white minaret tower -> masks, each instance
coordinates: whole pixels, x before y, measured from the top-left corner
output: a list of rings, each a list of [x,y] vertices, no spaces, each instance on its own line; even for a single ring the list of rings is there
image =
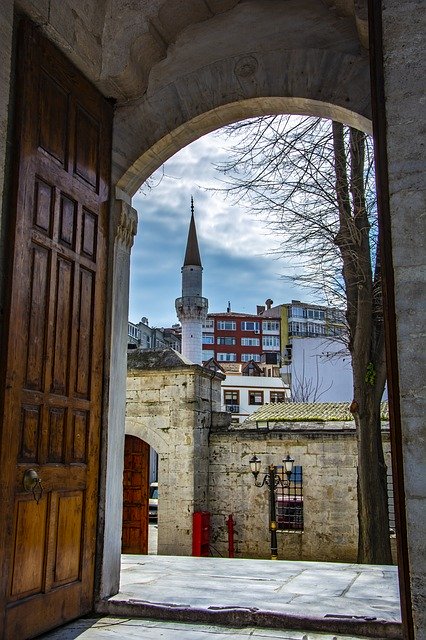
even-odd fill
[[[193,200],[191,196],[191,217],[185,256],[183,266],[181,270],[182,276],[182,297],[176,299],[175,304],[177,315],[182,327],[182,355],[195,364],[202,364],[202,325],[206,318],[208,309],[208,300],[202,296],[202,268],[195,225]]]

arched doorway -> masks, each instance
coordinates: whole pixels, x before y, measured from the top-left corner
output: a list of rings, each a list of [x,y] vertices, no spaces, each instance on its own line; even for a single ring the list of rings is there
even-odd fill
[[[327,26],[329,4],[336,9],[342,3],[288,2],[250,2],[238,3],[231,1],[221,3],[218,12],[206,9],[194,18],[176,20],[176,3],[157,2],[149,20],[122,20],[115,30],[115,12],[95,11],[63,14],[52,27],[50,10],[25,2],[25,8],[79,64],[91,80],[98,83],[105,95],[112,95],[120,101],[116,114],[116,142],[114,149],[114,182],[119,188],[116,195],[129,205],[134,190],[165,158],[200,134],[199,121],[210,131],[217,126],[218,106],[228,111],[228,121],[242,117],[239,107],[260,96],[286,96],[300,100],[295,111],[306,113],[307,100],[314,99],[324,115],[324,103],[337,105],[336,116],[345,108],[369,119],[368,57],[356,37],[356,27],[366,35],[366,21],[362,2],[343,18],[336,13],[328,41],[315,39],[316,49],[309,54],[301,53],[306,63],[297,65],[295,58],[312,42],[309,26],[317,28],[316,10],[321,11]],[[405,74],[405,58],[399,55],[402,38],[393,38],[392,28],[415,32],[414,23],[401,3],[393,2],[381,10],[389,17],[386,46],[388,50],[387,74],[391,65],[393,85],[387,86],[387,100],[394,144],[390,149],[394,163],[391,177],[395,184],[392,203],[396,233],[402,238],[405,234],[402,220],[415,200],[414,178],[401,185],[398,180],[409,175],[408,168],[400,169],[417,137],[400,118],[397,103],[410,93],[391,93]],[[421,367],[411,356],[419,351],[415,347],[419,329],[414,329],[413,314],[405,312],[407,282],[415,289],[419,274],[407,272],[414,263],[412,246],[397,248],[394,242],[393,249],[397,262],[396,284],[399,304],[398,328],[400,340],[398,349],[395,341],[395,367],[401,362],[402,401],[406,433],[404,449],[410,468],[417,468],[417,460],[410,447],[419,432],[422,414],[417,401],[416,371]],[[117,589],[117,562],[116,517],[117,477],[113,478],[114,456],[121,456],[124,438],[120,423],[124,411],[120,401],[114,402],[115,387],[110,394],[109,432],[106,438],[111,452],[104,455],[103,499],[100,511],[99,548],[103,553],[99,593],[111,593]],[[417,531],[420,509],[418,498],[420,483],[407,477],[411,511],[409,515],[410,539],[413,546],[413,571],[421,548]],[[11,51],[13,1],[7,1],[2,8],[2,20],[7,10],[5,44]],[[189,53],[177,66],[171,50],[184,52],[178,41],[181,31]],[[287,69],[297,69],[300,84],[308,67],[315,69],[304,89]],[[121,348],[120,343],[112,347],[111,371],[121,369],[118,378],[123,377],[123,368],[113,349]],[[266,22],[278,26],[275,49],[265,29]],[[246,12],[256,8],[255,29],[247,28]],[[151,50],[145,45],[151,37],[161,51],[159,55],[144,55]],[[98,31],[76,28],[77,20],[84,24],[96,20]],[[9,93],[10,50],[2,83]],[[295,33],[288,40],[278,28],[284,25]],[[373,42],[381,50],[380,23]],[[111,307],[116,306],[121,296],[110,292]],[[316,75],[315,58],[321,61],[323,73]],[[7,97],[1,105],[3,116],[9,107]],[[418,50],[412,37],[411,60]],[[289,14],[276,15],[272,9],[277,8]],[[354,72],[364,88],[359,92],[359,82],[354,82]],[[104,15],[110,20],[102,33]],[[407,215],[410,223],[421,216]],[[333,60],[346,61],[342,66],[333,64]],[[209,25],[222,27],[209,33]],[[340,55],[329,55],[334,46]],[[244,42],[232,36],[242,33]],[[205,57],[207,47],[211,52],[211,59]],[[393,273],[388,286],[393,291]],[[115,325],[113,337],[121,334]],[[399,415],[399,402],[396,397],[396,414]],[[102,58],[102,42],[107,54]],[[264,6],[263,17],[257,12]],[[266,81],[267,77],[273,80],[273,86]],[[419,583],[417,572],[413,584]],[[321,95],[327,85],[327,96]],[[417,203],[414,212],[422,210]],[[2,146],[2,167],[5,153]],[[112,34],[117,36],[112,46]],[[350,88],[349,94],[341,87]],[[110,350],[107,338],[106,351]]]

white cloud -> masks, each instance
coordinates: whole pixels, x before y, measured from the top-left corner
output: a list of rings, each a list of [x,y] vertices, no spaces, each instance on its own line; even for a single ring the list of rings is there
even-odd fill
[[[270,296],[277,304],[298,295],[280,277],[285,265],[267,255],[274,247],[274,239],[266,232],[264,224],[244,209],[235,205],[221,193],[210,190],[220,188],[219,175],[213,165],[226,158],[225,139],[217,134],[209,134],[180,151],[152,176],[151,182],[155,187],[134,197],[134,205],[139,214],[139,229],[132,254],[130,309],[130,319],[137,322],[143,314],[156,326],[175,323],[174,300],[180,295],[181,281],[180,270],[184,255],[190,215],[190,196],[194,197],[196,223],[204,272],[204,295],[209,297],[210,309],[216,311],[226,310],[227,301],[231,300],[233,309],[255,314],[256,304],[261,304]]]

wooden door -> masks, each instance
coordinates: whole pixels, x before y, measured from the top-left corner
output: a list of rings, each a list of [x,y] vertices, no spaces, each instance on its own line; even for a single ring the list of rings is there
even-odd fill
[[[148,554],[148,530],[149,480],[149,444],[134,436],[126,435],[125,440],[124,470],[123,483],[123,512],[122,553]]]
[[[3,424],[1,435],[1,512],[5,518],[0,528],[1,570],[1,638],[24,640],[91,610],[93,602],[103,363],[105,309],[105,289],[112,107],[81,75],[29,22],[22,24],[18,49],[18,82],[14,195],[9,236],[10,254],[8,318],[6,332],[6,367],[4,371]],[[34,495],[23,490],[24,473],[31,469],[37,473],[41,482]]]

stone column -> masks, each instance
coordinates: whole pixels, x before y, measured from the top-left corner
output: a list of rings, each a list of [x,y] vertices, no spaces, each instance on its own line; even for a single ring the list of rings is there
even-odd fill
[[[409,573],[415,639],[425,638],[426,621],[425,580],[426,571],[425,514],[426,508],[425,389],[426,354],[424,340],[426,277],[425,261],[426,199],[424,132],[426,127],[424,83],[425,74],[424,51],[424,36],[426,25],[425,0],[387,0],[381,3],[383,46],[384,104],[379,106],[384,112],[386,136],[386,146],[392,243],[392,253],[395,299],[396,341],[392,348],[398,355],[400,412],[401,416],[401,444],[403,456]]]
[[[111,250],[112,270],[109,290],[110,304],[110,329],[109,362],[106,366],[106,383],[108,387],[108,407],[106,411],[108,418],[108,424],[103,437],[101,463],[103,467],[101,474],[100,504],[98,538],[100,546],[99,552],[97,594],[100,599],[118,593],[120,576],[122,514],[123,489],[122,485],[124,452],[127,362],[127,332],[129,297],[130,252],[137,229],[137,213],[130,203],[116,198],[113,208],[113,218],[111,238],[115,238]]]

